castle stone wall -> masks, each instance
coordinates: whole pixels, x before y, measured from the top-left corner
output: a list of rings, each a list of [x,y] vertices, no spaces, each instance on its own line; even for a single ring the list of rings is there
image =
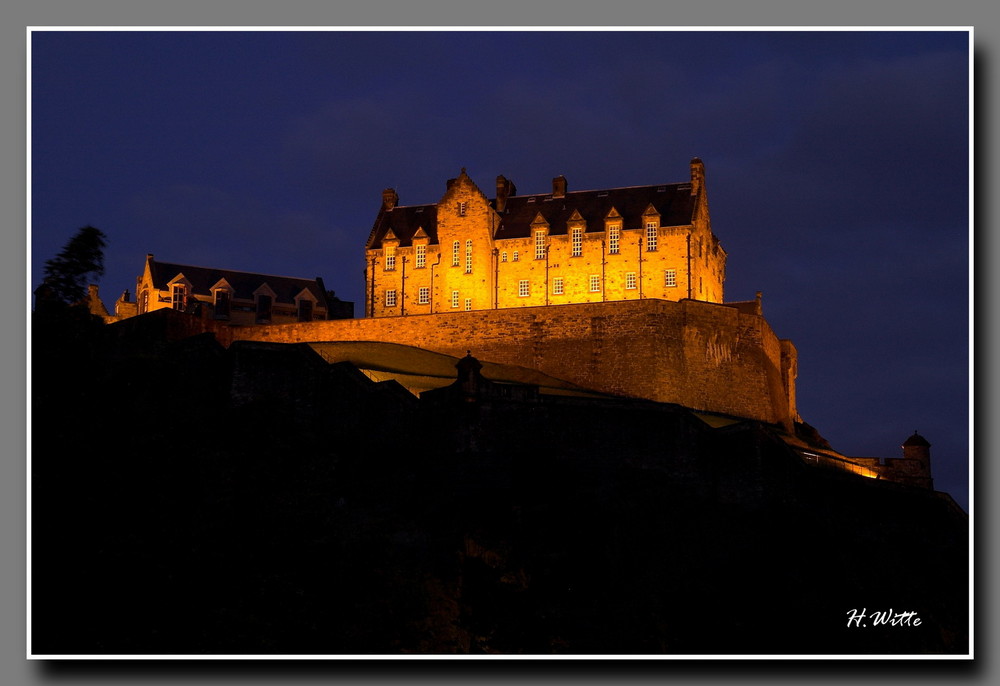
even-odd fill
[[[226,346],[233,340],[255,340],[288,343],[326,341],[381,341],[411,345],[455,356],[464,356],[468,350],[479,359],[525,366],[593,389],[788,425],[795,417],[794,390],[782,385],[781,344],[763,318],[723,305],[689,300],[675,301],[645,300],[577,304],[315,322],[283,325],[221,328],[216,334]]]

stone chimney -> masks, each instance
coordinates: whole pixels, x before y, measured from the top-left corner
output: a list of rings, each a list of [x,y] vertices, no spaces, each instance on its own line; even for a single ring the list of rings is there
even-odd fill
[[[503,213],[505,209],[508,197],[516,195],[516,188],[511,180],[507,179],[502,175],[498,175],[496,179],[496,212]]]
[[[561,175],[552,179],[552,194],[553,198],[564,198],[567,192],[567,181],[564,175]]]
[[[399,200],[398,195],[395,190],[391,188],[388,188],[382,191],[382,206],[385,211],[390,211],[398,204]]]
[[[704,164],[700,158],[695,157],[690,161],[691,185],[691,196],[698,195],[702,190],[704,185],[705,175]]]

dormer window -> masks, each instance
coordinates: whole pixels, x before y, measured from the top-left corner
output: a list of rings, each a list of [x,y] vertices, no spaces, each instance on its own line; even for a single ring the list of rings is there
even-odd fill
[[[272,307],[273,301],[271,296],[267,294],[258,294],[256,302],[256,316],[255,318],[257,323],[269,323],[272,316]]]
[[[579,227],[571,229],[571,241],[572,249],[571,256],[576,257],[582,255],[583,234],[583,229]]]
[[[217,319],[228,319],[230,315],[231,303],[230,292],[224,288],[219,288],[214,291],[214,317]]]
[[[385,246],[385,271],[391,271],[395,270],[396,259],[395,250],[395,246]]]
[[[298,322],[307,322],[312,321],[313,315],[313,301],[303,298],[298,301]]]
[[[183,284],[175,284],[172,286],[171,297],[171,308],[178,311],[184,311],[186,305],[187,293],[187,287]]]
[[[646,220],[646,251],[657,251],[658,239],[658,222],[654,220]]]
[[[426,244],[419,244],[415,246],[415,264],[416,268],[424,268],[426,264]]]
[[[611,225],[608,230],[608,248],[610,254],[620,254],[620,247],[621,225]]]
[[[535,259],[545,259],[545,240],[546,232],[542,228],[534,232]]]

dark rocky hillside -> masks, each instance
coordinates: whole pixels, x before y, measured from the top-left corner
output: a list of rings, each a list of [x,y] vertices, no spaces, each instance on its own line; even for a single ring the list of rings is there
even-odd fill
[[[209,334],[191,337],[117,336],[85,317],[35,316],[32,354],[32,647],[34,654],[260,654],[534,653],[619,654],[967,653],[968,649],[968,518],[946,495],[804,465],[776,436],[776,428],[748,421],[713,429],[683,407],[622,399],[541,396],[531,386],[483,382],[472,392],[461,384],[417,398],[394,382],[374,383],[349,363],[330,364],[307,346],[237,342],[226,350]],[[872,612],[916,612],[920,626],[873,626]],[[848,627],[848,612],[865,608],[868,627]]]

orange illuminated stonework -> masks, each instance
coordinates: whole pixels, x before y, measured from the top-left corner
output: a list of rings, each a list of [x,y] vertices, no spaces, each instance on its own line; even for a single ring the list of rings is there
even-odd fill
[[[554,178],[551,193],[519,196],[512,181],[498,175],[495,198],[488,198],[463,170],[457,178],[448,181],[446,193],[435,204],[402,206],[395,189],[384,190],[381,207],[366,246],[366,317],[386,317],[461,311],[647,299],[723,302],[726,254],[710,227],[703,163],[697,157],[690,163],[690,180],[682,183],[570,192],[565,177]]]

